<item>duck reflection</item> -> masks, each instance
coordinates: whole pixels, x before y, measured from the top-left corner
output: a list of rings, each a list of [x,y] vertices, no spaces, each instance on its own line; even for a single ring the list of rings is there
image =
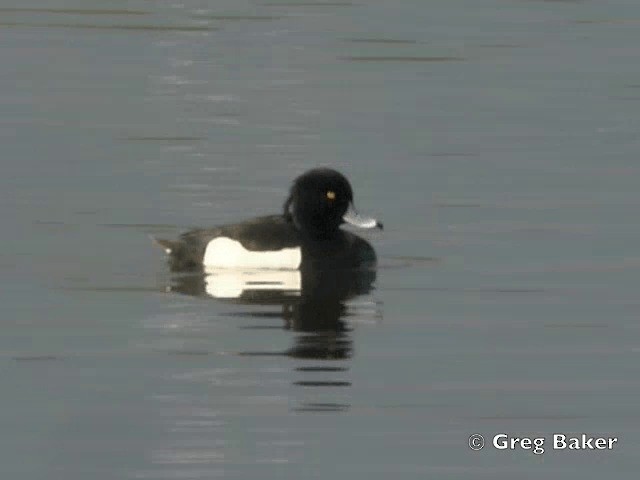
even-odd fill
[[[225,302],[247,305],[261,305],[271,307],[265,312],[252,312],[250,316],[282,317],[284,329],[300,332],[295,337],[294,345],[283,354],[294,358],[335,360],[351,358],[353,351],[353,341],[351,337],[351,328],[345,319],[351,314],[347,302],[372,291],[376,273],[374,269],[358,270],[224,270],[207,270],[204,274],[174,276],[170,291],[192,296],[209,297]],[[273,305],[282,307],[279,313],[272,312]]]

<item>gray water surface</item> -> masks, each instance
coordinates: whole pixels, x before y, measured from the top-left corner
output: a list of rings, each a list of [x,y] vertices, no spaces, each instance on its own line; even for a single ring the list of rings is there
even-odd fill
[[[407,478],[635,478],[640,462],[640,332],[639,328],[640,84],[640,4],[636,1],[457,0],[448,2],[404,1],[91,1],[31,1],[0,4],[0,107],[2,248],[0,252],[1,328],[0,471],[4,479]],[[190,227],[221,224],[279,211],[293,177],[318,165],[337,167],[352,180],[358,208],[385,221],[385,232],[365,235],[381,257],[376,280],[358,295],[318,303],[298,317],[280,304],[247,304],[182,293],[148,235],[173,236]],[[500,433],[531,437],[578,433],[620,438],[612,451],[566,452],[497,451],[490,439]],[[481,432],[489,444],[481,451],[471,451],[467,438]]]

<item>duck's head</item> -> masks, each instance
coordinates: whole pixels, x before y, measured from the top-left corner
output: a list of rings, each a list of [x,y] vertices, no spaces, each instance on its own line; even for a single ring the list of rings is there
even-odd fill
[[[353,191],[347,179],[337,171],[325,168],[311,170],[298,177],[294,182],[289,195],[284,205],[284,215],[295,224],[298,229],[316,238],[328,238],[335,234],[341,224],[347,223],[360,228],[383,228],[382,224],[373,218],[361,216],[356,211],[353,205]]]

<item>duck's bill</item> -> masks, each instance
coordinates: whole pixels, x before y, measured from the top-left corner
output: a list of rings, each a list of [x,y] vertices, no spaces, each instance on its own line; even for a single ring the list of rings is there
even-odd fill
[[[383,224],[374,218],[363,216],[357,212],[352,204],[350,204],[348,210],[343,216],[343,220],[347,223],[356,227],[366,229],[377,228],[381,230],[383,229]]]

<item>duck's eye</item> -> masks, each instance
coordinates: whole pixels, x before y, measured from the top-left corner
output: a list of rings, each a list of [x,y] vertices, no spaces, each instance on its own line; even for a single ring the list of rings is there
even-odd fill
[[[336,193],[333,191],[330,190],[326,192],[326,196],[328,200],[335,200],[336,198]]]

